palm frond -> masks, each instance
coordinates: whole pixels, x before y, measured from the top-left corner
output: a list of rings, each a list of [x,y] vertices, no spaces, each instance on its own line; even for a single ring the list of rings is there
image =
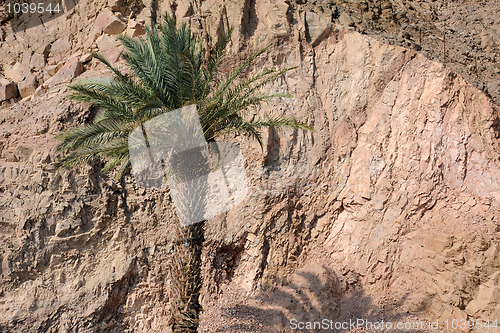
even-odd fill
[[[102,85],[96,86],[96,83],[92,82],[82,82],[70,86],[73,93],[69,98],[73,100],[87,102],[94,106],[100,107],[104,109],[107,115],[113,118],[124,120],[131,120],[133,115],[133,111],[127,104],[120,100],[115,95],[110,95]]]
[[[116,138],[129,136],[127,132],[120,121],[113,119],[107,119],[109,120],[99,122],[82,127],[78,127],[65,132],[56,137],[61,141],[58,146],[58,150],[77,149],[84,146],[89,146],[100,145],[111,141]]]
[[[56,162],[56,167],[72,167],[82,163],[89,163],[101,157],[106,157],[119,155],[124,153],[128,151],[127,139],[121,140],[114,140],[107,143],[96,146],[83,146],[71,151],[69,154],[64,155],[61,159]]]
[[[91,124],[68,130],[57,137],[59,141],[58,150],[64,153],[57,163],[57,167],[69,167],[99,159],[105,159],[104,172],[116,170],[119,179],[130,169],[130,150],[140,149],[141,142],[133,143],[128,141],[129,134],[147,121],[172,110],[194,103],[198,105],[199,117],[206,140],[211,141],[226,133],[245,133],[255,137],[262,146],[261,131],[263,127],[285,127],[301,130],[312,130],[311,126],[287,116],[277,116],[265,118],[250,117],[246,110],[272,98],[286,98],[291,96],[284,92],[260,93],[263,87],[292,69],[265,69],[247,79],[243,78],[244,74],[265,50],[260,50],[238,65],[227,76],[221,73],[220,68],[225,59],[227,47],[231,41],[232,29],[211,49],[207,51],[200,37],[194,35],[186,23],[178,27],[173,17],[165,16],[161,25],[146,27],[146,35],[142,38],[134,38],[120,34],[119,39],[125,49],[121,56],[132,71],[132,75],[124,74],[98,53],[92,55],[112,71],[112,77],[82,80],[70,85],[72,100],[87,102],[100,109]],[[155,131],[161,131],[161,127],[155,127]]]

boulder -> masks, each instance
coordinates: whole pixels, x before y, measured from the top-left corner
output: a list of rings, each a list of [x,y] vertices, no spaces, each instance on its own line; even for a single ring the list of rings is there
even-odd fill
[[[50,54],[47,60],[47,64],[50,65],[54,65],[61,62],[66,60],[72,47],[72,43],[68,37],[64,37],[57,40],[52,44],[50,50]]]
[[[34,70],[38,70],[43,68],[45,64],[45,59],[43,55],[43,54],[38,53],[34,53],[31,58],[30,63],[30,67]]]
[[[494,41],[498,41],[498,36],[493,36],[489,34],[485,33],[483,33],[481,37],[481,48],[486,51],[490,50],[494,50],[496,47],[496,42]]]
[[[14,66],[5,65],[4,68],[4,75],[6,78],[11,80],[15,82],[20,82],[25,79],[24,78],[30,74],[30,70],[29,67],[19,62],[18,62],[13,65]]]
[[[69,82],[76,77],[82,73],[84,69],[82,64],[78,58],[79,57],[71,57],[61,69],[51,78],[44,83],[44,86],[48,88],[59,84]]]
[[[125,4],[123,4],[123,0],[108,0],[108,7],[113,11],[120,11],[121,7]]]
[[[91,53],[87,53],[83,55],[80,58],[80,62],[82,63],[86,63],[92,60],[92,58],[93,58]]]
[[[56,223],[55,231],[55,235],[58,237],[64,237],[71,229],[71,225],[69,221],[65,220],[61,221]]]
[[[321,17],[317,14],[312,12],[307,12],[305,15],[305,21],[307,37],[309,42],[314,46],[318,45],[321,41],[327,37],[331,31],[332,26],[330,22],[326,19]]]
[[[110,49],[115,49],[121,45],[119,41],[115,38],[111,36],[107,35],[102,35],[96,40],[96,44],[99,50],[99,52],[103,52]]]
[[[64,37],[57,40],[53,43],[50,49],[50,52],[52,56],[62,54],[68,53],[71,49],[72,45],[68,37]]]
[[[193,0],[189,0],[191,1],[182,1],[178,3],[177,4],[175,11],[176,16],[178,19],[191,16],[194,14],[193,4]]]
[[[113,35],[118,34],[124,31],[126,27],[125,23],[112,13],[111,9],[105,8],[98,16],[95,21],[93,31],[95,35],[103,32],[109,35]]]
[[[4,78],[0,78],[0,102],[2,102],[9,99],[14,98],[18,96],[18,90],[16,84]]]
[[[127,31],[128,35],[135,37],[140,36],[145,34],[146,32],[144,25],[145,21],[143,20],[135,21],[137,20],[130,20],[128,24]]]
[[[44,72],[46,72],[49,76],[53,76],[57,71],[60,67],[61,66],[55,65],[49,65],[44,68]]]
[[[126,29],[126,25],[120,19],[115,16],[113,16],[109,21],[103,31],[107,34],[110,35],[115,35],[121,33]]]
[[[121,46],[119,47],[114,49],[110,49],[106,50],[101,53],[104,58],[110,62],[113,63],[118,61],[123,51],[123,47]]]
[[[27,76],[24,80],[20,82],[18,87],[20,96],[24,98],[33,94],[38,86],[38,83],[37,78],[35,75],[31,74],[32,75]]]
[[[354,21],[352,19],[347,13],[343,12],[338,19],[339,23],[346,26],[352,26],[354,25]]]

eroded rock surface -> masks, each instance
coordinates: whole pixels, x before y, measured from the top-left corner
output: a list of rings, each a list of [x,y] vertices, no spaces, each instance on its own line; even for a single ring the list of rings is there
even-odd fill
[[[363,26],[352,12],[330,2],[318,7],[275,0],[263,2],[242,1],[162,2],[158,5],[216,42],[232,25],[236,27],[231,50],[243,54],[267,44],[270,50],[255,63],[254,72],[266,66],[299,66],[268,89],[289,91],[295,97],[266,104],[257,112],[292,115],[316,127],[314,133],[266,131],[263,153],[257,143],[246,138],[236,138],[246,158],[250,192],[244,202],[221,217],[210,220],[205,255],[202,331],[273,332],[288,325],[290,319],[387,317],[392,320],[405,318],[407,310],[429,320],[491,318],[500,312],[498,299],[500,262],[498,235],[500,231],[500,121],[498,108],[488,96],[443,65],[415,51],[387,44],[337,24],[336,12],[346,13],[356,27]],[[68,28],[56,35],[41,35],[30,43],[39,51],[23,57],[31,62],[37,52],[45,57],[42,87],[29,99],[0,107],[0,332],[44,331],[51,332],[162,332],[168,329],[169,284],[167,271],[172,239],[170,227],[176,216],[168,192],[138,189],[130,176],[119,182],[100,172],[100,163],[69,171],[54,169],[56,136],[61,130],[90,121],[95,111],[68,101],[65,85],[76,77],[109,74],[87,58],[88,51],[99,50],[118,60],[115,37],[94,26],[98,14],[109,6],[112,17],[131,17],[127,32],[141,34],[141,25],[149,19],[148,8],[123,2],[94,1],[95,11],[76,9],[72,14],[46,25]],[[8,47],[2,47],[1,59],[12,55],[13,63],[32,34],[7,34]],[[397,3],[381,1],[380,12],[368,1],[366,11],[391,23]],[[316,15],[318,43],[311,41],[306,18],[310,11]],[[25,76],[39,72],[32,66]],[[63,35],[74,28],[75,34]]]

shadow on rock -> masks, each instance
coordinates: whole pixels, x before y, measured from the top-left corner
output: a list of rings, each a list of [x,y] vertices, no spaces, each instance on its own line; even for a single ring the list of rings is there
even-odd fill
[[[242,304],[223,308],[223,317],[231,323],[219,329],[215,332],[316,332],[320,331],[349,332],[352,326],[343,329],[340,325],[361,319],[373,323],[383,320],[397,321],[402,318],[407,316],[407,312],[399,312],[396,306],[392,307],[377,305],[363,290],[356,277],[352,276],[339,278],[330,268],[322,265],[310,265],[294,273],[283,286],[262,286],[262,290]],[[313,327],[309,329],[307,322]]]

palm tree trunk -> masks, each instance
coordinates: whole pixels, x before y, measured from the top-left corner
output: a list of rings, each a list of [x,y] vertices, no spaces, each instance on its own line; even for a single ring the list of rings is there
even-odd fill
[[[178,225],[176,235],[177,241],[173,249],[171,265],[170,266],[172,297],[171,295],[172,313],[171,326],[173,333],[196,333],[199,325],[199,316],[202,308],[199,302],[200,291],[202,286],[202,276],[201,272],[202,260],[201,256],[204,238],[205,221],[191,225],[185,227]]]
[[[196,333],[199,325],[199,318],[202,308],[199,301],[202,284],[202,252],[205,234],[205,221],[189,224],[197,221],[201,214],[206,208],[206,196],[208,192],[206,178],[198,176],[208,173],[210,167],[207,158],[197,148],[186,154],[182,154],[172,159],[170,164],[173,171],[173,176],[177,179],[176,194],[183,199],[177,204],[184,204],[183,208],[177,207],[178,211],[183,215],[187,226],[183,226],[177,222],[175,240],[171,258],[171,295],[172,313],[171,326],[173,333]],[[191,180],[188,186],[182,185]]]

